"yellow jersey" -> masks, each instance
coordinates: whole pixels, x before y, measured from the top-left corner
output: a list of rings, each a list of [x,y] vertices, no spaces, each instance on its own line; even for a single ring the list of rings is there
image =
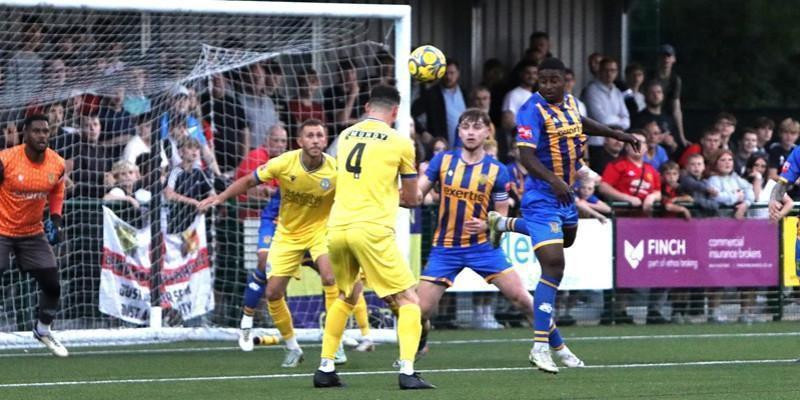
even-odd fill
[[[394,229],[399,202],[398,176],[405,178],[416,178],[414,147],[410,139],[402,136],[387,124],[377,119],[368,118],[344,130],[338,137],[337,149],[338,185],[328,227],[334,228],[365,224],[377,224]]]
[[[323,153],[324,159],[320,167],[314,170],[309,170],[302,164],[302,149],[287,152],[258,167],[254,172],[255,177],[259,183],[266,183],[274,179],[279,181],[281,201],[278,221],[277,232],[286,238],[299,239],[311,237],[325,229],[330,211],[334,198],[337,176],[336,171],[336,162],[334,158]]]

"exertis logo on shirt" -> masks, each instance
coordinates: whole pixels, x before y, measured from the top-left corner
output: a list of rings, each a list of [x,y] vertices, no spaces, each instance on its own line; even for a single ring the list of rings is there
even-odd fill
[[[456,188],[449,186],[444,186],[443,190],[445,197],[450,197],[462,200],[466,200],[472,202],[483,203],[485,200],[485,194],[464,189]]]
[[[532,139],[532,128],[529,126],[523,125],[521,125],[517,127],[517,131],[520,138],[528,140]]]
[[[282,189],[281,200],[286,202],[293,203],[303,206],[311,208],[315,208],[320,206],[322,202],[322,197],[313,195],[313,194],[294,191],[287,189]]]

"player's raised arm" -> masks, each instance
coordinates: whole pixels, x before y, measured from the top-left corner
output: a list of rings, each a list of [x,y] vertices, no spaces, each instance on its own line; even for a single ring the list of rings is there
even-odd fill
[[[232,185],[227,188],[221,193],[216,195],[212,195],[201,201],[198,206],[198,210],[202,212],[210,208],[218,205],[233,197],[246,193],[249,189],[263,183],[257,178],[255,172],[244,176],[235,181]]]

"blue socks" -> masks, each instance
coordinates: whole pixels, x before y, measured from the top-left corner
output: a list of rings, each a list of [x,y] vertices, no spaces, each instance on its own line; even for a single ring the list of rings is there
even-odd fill
[[[555,348],[556,344],[550,341],[552,317],[555,309],[555,302],[557,290],[560,280],[542,274],[535,290],[534,303],[534,342],[539,343],[549,344]]]
[[[266,287],[266,277],[265,273],[256,268],[249,275],[248,273],[247,284],[244,293],[244,315],[252,316],[258,306],[259,301],[263,297]]]

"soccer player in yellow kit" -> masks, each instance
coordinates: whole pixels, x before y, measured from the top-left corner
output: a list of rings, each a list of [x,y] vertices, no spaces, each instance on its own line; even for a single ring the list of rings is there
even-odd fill
[[[426,389],[434,387],[414,372],[413,362],[421,334],[421,314],[418,297],[415,292],[416,280],[396,245],[394,228],[398,206],[413,207],[419,203],[413,144],[409,138],[401,136],[390,126],[397,117],[400,95],[394,87],[378,86],[371,91],[366,108],[366,118],[343,131],[338,138],[337,189],[328,224],[328,248],[337,286],[341,293],[327,313],[322,347],[320,368],[315,372],[313,382],[315,387],[337,387],[342,385],[334,367],[334,357],[346,325],[347,319],[356,304],[360,289],[358,284],[362,270],[367,285],[379,296],[397,308],[400,363],[399,385],[401,389]],[[398,175],[401,179],[402,191],[398,191]]]
[[[327,144],[327,133],[323,122],[311,118],[300,125],[298,133],[298,143],[301,149],[284,153],[262,165],[252,173],[236,181],[222,193],[203,200],[198,207],[202,211],[244,193],[252,187],[277,179],[281,189],[281,202],[277,231],[273,239],[267,262],[267,286],[266,290],[269,312],[286,345],[287,352],[282,367],[295,368],[303,359],[303,353],[294,334],[292,319],[285,297],[290,278],[299,276],[301,263],[305,252],[310,251],[313,261],[317,264],[325,292],[327,310],[338,295],[329,261],[326,236],[328,217],[333,202],[337,177],[335,159],[323,152]]]

